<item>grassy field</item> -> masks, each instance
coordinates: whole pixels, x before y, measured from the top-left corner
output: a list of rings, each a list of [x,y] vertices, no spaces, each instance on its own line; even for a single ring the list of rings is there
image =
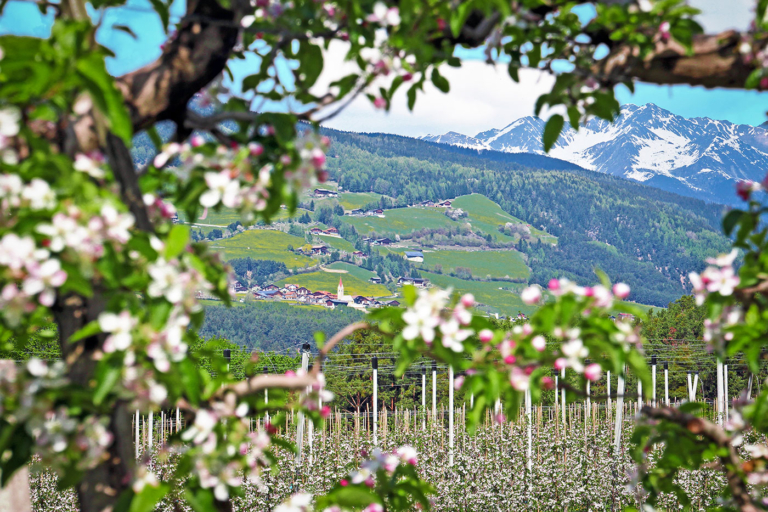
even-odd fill
[[[211,248],[220,251],[226,260],[237,258],[250,257],[256,259],[267,259],[285,263],[288,268],[301,268],[307,265],[312,266],[317,262],[310,257],[293,254],[287,250],[287,246],[291,245],[295,248],[300,247],[306,243],[303,238],[290,235],[280,231],[266,230],[250,230],[225,240],[218,240],[211,243]]]
[[[521,253],[511,250],[504,251],[446,251],[424,252],[424,262],[421,267],[432,269],[438,264],[442,265],[443,273],[449,273],[459,267],[470,268],[474,277],[485,279],[488,274],[493,278],[526,279],[530,276],[530,272],[523,259]]]
[[[367,204],[377,201],[383,196],[374,192],[366,193],[343,192],[339,194],[338,198],[313,199],[316,205],[321,204],[324,202],[330,202],[337,201],[345,210],[349,210],[361,208]]]
[[[385,211],[386,218],[372,217],[343,217],[343,221],[355,226],[358,232],[362,234],[371,232],[384,233],[407,234],[419,229],[426,228],[436,229],[443,227],[447,227],[459,225],[444,215],[444,210],[436,208],[401,208]]]
[[[242,221],[240,214],[233,210],[223,207],[219,213],[210,209],[205,219],[196,219],[191,222],[194,224],[204,224],[200,226],[193,226],[193,229],[203,231],[206,235],[213,229],[224,229],[233,222]],[[271,220],[274,222],[286,221],[290,218],[297,218],[307,212],[312,216],[312,212],[299,208],[291,216],[287,209],[281,209]],[[188,222],[188,220],[183,212],[179,212],[179,219],[183,222]]]
[[[323,236],[315,235],[314,238],[315,242],[324,244],[334,248],[335,249],[345,251],[350,254],[356,250],[353,244],[345,239],[331,236]]]
[[[391,293],[385,286],[368,282],[351,274],[329,273],[330,272],[319,271],[291,276],[274,284],[281,286],[287,283],[294,283],[307,288],[312,291],[326,291],[332,293],[336,293],[340,277],[343,281],[346,295],[361,295],[378,297],[391,295]]]
[[[501,286],[506,287],[510,286],[495,282],[467,281],[444,275],[422,272],[422,276],[430,280],[433,284],[442,288],[450,288],[459,293],[472,293],[477,301],[484,305],[481,309],[494,313],[506,315],[516,315],[519,311],[529,315],[535,311],[536,306],[528,306],[524,304],[517,293],[499,288]]]
[[[339,261],[326,266],[326,268],[337,270],[341,270],[345,271],[350,275],[362,280],[367,281],[372,277],[376,276],[375,272],[370,271],[349,263]]]
[[[468,220],[472,226],[478,228],[484,232],[492,234],[497,240],[504,241],[510,241],[515,239],[503,234],[498,231],[498,226],[508,222],[525,224],[525,222],[503,211],[499,205],[481,194],[471,194],[458,197],[452,202],[452,207],[464,209],[469,215]],[[540,238],[544,241],[554,242],[557,238],[531,226],[530,225],[531,232],[534,237]]]

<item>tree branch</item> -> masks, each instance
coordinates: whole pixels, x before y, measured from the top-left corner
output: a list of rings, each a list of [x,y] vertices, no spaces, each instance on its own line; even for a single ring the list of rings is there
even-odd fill
[[[757,512],[761,510],[753,502],[745,481],[739,470],[742,462],[732,444],[732,438],[719,426],[705,419],[681,411],[675,408],[653,408],[645,405],[641,410],[641,414],[652,419],[665,421],[676,424],[686,429],[692,434],[702,436],[727,451],[720,458],[733,498],[742,512]]]

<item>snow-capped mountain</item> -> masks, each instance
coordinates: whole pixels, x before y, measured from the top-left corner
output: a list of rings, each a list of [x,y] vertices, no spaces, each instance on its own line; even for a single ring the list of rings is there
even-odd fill
[[[568,161],[584,168],[621,176],[681,194],[719,203],[732,204],[738,201],[734,191],[735,182],[742,179],[762,181],[768,169],[768,128],[736,124],[704,118],[684,118],[651,104],[642,106],[624,105],[614,124],[594,118],[577,131],[567,126],[548,156]],[[502,128],[485,131],[471,137],[454,132],[443,135],[421,137],[425,140],[483,150],[493,150],[511,153],[530,153],[543,154],[542,137],[545,121],[536,117],[524,117]]]

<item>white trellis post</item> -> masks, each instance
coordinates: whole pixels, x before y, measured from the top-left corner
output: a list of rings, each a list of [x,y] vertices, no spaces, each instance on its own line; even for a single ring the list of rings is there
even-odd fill
[[[611,370],[607,371],[607,409],[606,414],[608,415],[610,414],[611,406],[611,375],[610,371]]]
[[[691,374],[689,371],[687,374],[688,398],[689,402],[693,402],[694,401],[693,396],[693,388],[691,378]]]
[[[453,466],[454,456],[454,371],[451,365],[449,367],[449,466]]]
[[[729,421],[729,410],[730,406],[728,388],[728,365],[724,363],[724,369],[723,373],[724,381],[724,398],[725,414],[725,418],[726,422]]]
[[[377,445],[377,429],[378,417],[377,398],[378,376],[378,360],[376,356],[372,357],[373,383],[373,405],[372,403],[373,411],[373,441],[374,445]]]
[[[153,449],[153,412],[149,413],[148,437],[148,452],[152,453]]]
[[[722,426],[724,418],[723,409],[723,365],[722,361],[718,358],[716,365],[716,408],[717,420],[718,424]]]
[[[422,408],[422,430],[426,430],[426,369],[425,365],[422,365],[421,371],[422,383],[422,398],[421,402]]]
[[[527,429],[527,448],[526,452],[527,458],[527,468],[530,474],[532,467],[532,429],[531,398],[530,390],[525,390],[525,402]]]
[[[657,406],[656,393],[656,383],[657,383],[656,379],[657,359],[656,355],[653,355],[651,359],[652,359],[652,406],[655,407]]]
[[[302,459],[303,442],[304,434],[304,414],[300,411],[298,414],[297,437],[297,447],[298,449],[296,457],[297,463],[301,463]],[[306,374],[308,368],[309,352],[309,344],[302,344],[302,366],[303,374]]]
[[[554,389],[555,389],[554,398],[555,408],[557,411],[557,409],[559,402],[559,388],[558,384],[559,382],[559,378],[557,373],[555,370],[555,381],[554,379],[555,384]]]
[[[140,415],[139,410],[136,410],[135,429],[135,452],[137,460],[140,456]]]
[[[436,422],[436,406],[437,398],[436,385],[437,379],[436,374],[437,368],[436,361],[433,361],[432,364],[432,420]]]
[[[642,408],[643,404],[643,395],[642,397],[643,391],[642,386],[642,382],[638,374],[638,397],[637,401],[638,411]]]
[[[265,402],[265,406],[268,406],[268,390],[269,389],[265,388],[264,393]],[[269,423],[269,415],[268,408],[265,414],[265,423]],[[263,370],[265,375],[269,373],[268,367],[264,365]]]
[[[665,398],[666,406],[668,407],[670,406],[669,395],[669,379],[668,361],[664,362],[665,384]]]
[[[560,377],[563,383],[563,387],[561,391],[562,395],[561,396],[561,405],[562,411],[561,409],[562,421],[565,426],[566,418],[566,408],[567,404],[566,401],[565,378],[565,368],[562,368]]]
[[[617,396],[616,419],[614,437],[614,456],[618,456],[620,452],[620,445],[622,424],[623,406],[624,384],[623,372],[618,375],[617,392]]]
[[[693,398],[694,402],[696,398],[696,394],[698,390],[699,380],[699,372],[697,371],[694,377],[693,392]]]

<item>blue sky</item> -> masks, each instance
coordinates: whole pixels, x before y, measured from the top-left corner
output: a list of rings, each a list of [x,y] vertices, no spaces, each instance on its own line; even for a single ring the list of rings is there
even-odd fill
[[[374,110],[364,100],[354,104],[343,114],[333,121],[332,126],[355,131],[383,131],[412,135],[443,132],[453,130],[471,134],[492,127],[500,127],[522,116],[532,114],[535,99],[547,86],[550,79],[532,72],[523,79],[523,84],[515,84],[503,73],[473,59],[477,52],[465,52],[462,56],[465,62],[464,69],[449,74],[453,90],[446,96],[431,90],[418,104],[414,114],[408,113],[403,98],[388,116]],[[641,104],[652,102],[676,114],[688,117],[707,117],[748,124],[759,124],[767,119],[768,95],[755,92],[704,89],[684,86],[661,86],[638,84],[634,96],[624,89],[616,91],[621,102]],[[98,35],[99,42],[113,50],[118,56],[108,62],[109,72],[119,75],[149,63],[160,55],[160,46],[165,39],[158,17],[152,13],[146,0],[130,0],[128,8],[109,10]],[[17,0],[11,0],[0,18],[0,32],[41,37],[48,35],[51,19],[40,15],[34,3]],[[708,31],[718,31],[726,28],[746,26],[749,18],[750,0],[691,0],[706,12],[700,20]],[[126,33],[110,28],[116,24],[129,25],[138,36],[136,40]],[[178,0],[171,10],[177,20],[183,12],[183,0]],[[333,57],[326,61],[333,64]]]

